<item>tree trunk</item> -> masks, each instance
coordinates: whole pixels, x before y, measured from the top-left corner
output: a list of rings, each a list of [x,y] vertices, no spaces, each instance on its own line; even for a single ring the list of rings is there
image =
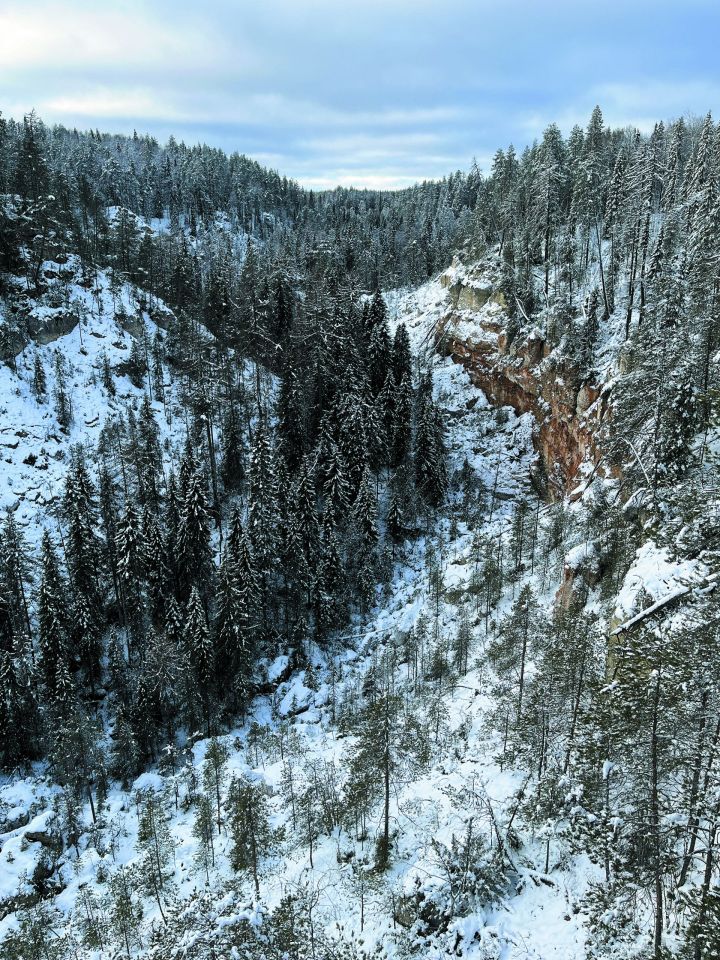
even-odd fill
[[[653,936],[654,960],[662,960],[662,935],[664,922],[663,913],[663,892],[661,866],[660,818],[659,799],[659,758],[658,729],[660,698],[661,672],[657,667],[652,709],[651,741],[651,823],[653,854],[655,913],[654,932]]]
[[[677,886],[683,886],[686,881],[692,862],[697,841],[699,822],[699,817],[696,809],[699,790],[700,769],[702,762],[702,754],[703,732],[705,725],[704,709],[707,703],[708,693],[704,690],[702,705],[703,715],[701,716],[698,748],[691,786],[690,803],[690,816],[688,825],[689,837],[688,847],[682,863]],[[703,795],[707,792],[712,768],[720,736],[720,717],[717,722],[711,743],[706,768],[703,786]]]
[[[717,815],[718,809],[716,805],[713,821],[708,828],[708,839],[703,880],[701,891],[700,907],[698,912],[697,921],[698,932],[701,936],[705,922],[707,910],[707,900],[712,876],[713,864],[713,857],[716,840],[717,828]],[[698,936],[693,946],[693,960],[703,960],[702,953],[702,946]]]
[[[384,728],[385,739],[383,763],[384,789],[384,823],[383,832],[384,852],[386,858],[389,853],[389,835],[390,805],[390,742],[389,719],[389,706],[386,699],[385,709]]]

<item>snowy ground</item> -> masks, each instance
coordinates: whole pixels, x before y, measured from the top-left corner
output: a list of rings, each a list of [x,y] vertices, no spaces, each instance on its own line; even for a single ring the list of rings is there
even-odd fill
[[[491,496],[491,508],[479,531],[469,530],[460,518],[452,534],[446,520],[397,564],[393,581],[368,621],[354,626],[344,648],[333,658],[312,650],[317,689],[310,688],[301,672],[255,703],[246,722],[222,738],[230,751],[229,770],[267,785],[273,825],[285,833],[261,866],[261,902],[272,909],[288,891],[310,890],[316,900],[316,921],[328,931],[353,931],[370,950],[381,944],[389,957],[399,956],[392,905],[418,887],[428,891],[442,884],[441,852],[467,831],[470,818],[492,845],[514,817],[525,778],[499,765],[500,745],[486,720],[491,704],[488,671],[482,656],[486,639],[482,619],[474,615],[469,589],[473,569],[473,540],[478,531],[490,538],[506,536],[513,501],[528,489],[533,453],[531,416],[517,417],[508,409],[500,419],[460,365],[427,354],[433,365],[436,395],[447,416],[451,471],[459,469],[465,459]],[[292,808],[285,785],[290,767],[297,794],[320,777],[342,789],[348,761],[358,745],[337,723],[342,704],[360,696],[367,673],[402,644],[403,636],[424,614],[438,638],[454,637],[462,609],[468,610],[474,630],[469,672],[458,682],[424,680],[411,691],[407,663],[394,668],[394,683],[411,698],[419,727],[430,732],[430,759],[421,772],[410,771],[410,744],[399,744],[398,755],[408,763],[394,779],[391,818],[395,841],[390,871],[368,879],[361,932],[357,866],[369,856],[382,819],[380,808],[375,809],[364,841],[339,828],[315,841],[311,866],[308,845],[292,827]],[[505,889],[498,905],[455,921],[449,933],[461,936],[464,957],[503,960],[576,960],[584,955],[585,933],[576,907],[594,870],[583,858],[562,857],[562,842],[553,840],[547,875],[545,871],[546,839],[526,831],[516,858],[514,888]],[[16,447],[9,446],[0,500],[3,506],[18,504],[18,517],[33,525],[32,503],[55,497],[65,467],[57,455],[71,440],[93,440],[102,424],[97,412],[110,407],[95,374],[103,349],[116,361],[129,349],[128,337],[106,309],[83,330],[84,354],[76,332],[63,339],[72,369],[76,423],[69,438],[53,439],[57,431],[50,409],[37,405],[29,393],[28,357],[19,358],[19,377],[2,368],[0,396],[7,398],[2,435],[19,439]],[[89,830],[60,858],[64,888],[54,903],[69,915],[83,887],[104,891],[100,878],[137,859],[137,796],[147,790],[162,794],[172,818],[174,887],[181,898],[204,887],[207,879],[196,863],[197,844],[192,832],[194,812],[177,805],[191,790],[192,771],[199,780],[207,742],[200,739],[192,749],[191,768],[163,776],[155,770],[144,775],[127,791],[113,788],[103,815],[107,826],[99,840]],[[0,902],[29,888],[29,878],[43,852],[42,842],[27,835],[50,831],[60,793],[38,773],[37,777],[3,782],[0,794]],[[396,292],[387,296],[392,325],[405,321],[416,349],[429,346],[432,328],[449,309],[448,293],[436,280],[411,293]],[[634,613],[638,600],[632,576],[656,584],[658,595],[695,571],[681,569],[651,545],[627,577],[618,602],[624,616]],[[230,841],[225,827],[217,843],[217,864],[209,879],[223,923],[260,916],[249,878],[243,882],[241,901],[225,896]],[[436,615],[424,556],[430,544],[441,560],[446,591]],[[23,463],[29,449],[44,448],[42,472]],[[152,900],[146,900],[143,937],[159,918]],[[0,937],[16,921],[12,914],[0,921]],[[270,678],[281,675],[283,659],[269,666]],[[513,601],[510,586],[501,603],[501,612]]]
[[[126,284],[113,294],[107,273],[99,271],[91,284],[83,283],[79,266],[72,261],[62,267],[63,271],[77,267],[75,279],[64,285],[68,301],[56,308],[35,304],[32,311],[33,322],[52,328],[56,315],[72,310],[80,318],[72,330],[53,339],[43,335],[44,345],[31,344],[16,357],[16,371],[4,364],[0,367],[0,511],[11,509],[30,543],[37,542],[48,510],[61,494],[72,445],[80,443],[93,448],[105,424],[130,405],[138,407],[146,391],[133,385],[128,377],[115,374],[116,397],[110,396],[102,384],[101,373],[104,355],[114,370],[128,360],[134,339],[143,335],[149,350],[156,333],[164,340],[166,334],[139,305],[134,288]],[[184,431],[184,421],[173,422],[174,391],[168,384],[164,403],[156,397],[151,405],[160,430],[161,442],[169,441],[168,452],[172,457],[172,444]],[[67,373],[67,389],[73,412],[73,422],[65,433],[58,424],[55,400],[55,351],[64,357]],[[47,380],[47,393],[44,402],[38,402],[32,390],[35,353],[41,356]],[[61,265],[45,263],[46,271],[59,270]],[[170,315],[160,303],[156,313]],[[117,317],[127,318],[123,327]]]
[[[391,900],[413,891],[416,880],[423,885],[440,882],[436,844],[447,845],[466,830],[469,813],[490,838],[493,815],[501,825],[511,816],[521,779],[517,773],[500,770],[495,759],[499,748],[483,721],[489,704],[486,671],[481,661],[456,686],[427,684],[417,699],[418,721],[434,731],[431,762],[422,774],[397,780],[390,814],[397,843],[390,872],[369,884],[362,935],[367,946],[382,943],[390,956],[395,952]],[[330,766],[341,784],[355,738],[341,736],[334,721],[327,675],[329,660],[315,652],[319,690],[307,689],[302,673],[279,687],[273,699],[258,700],[247,723],[223,738],[231,752],[229,769],[263,781],[269,787],[274,825],[286,827],[286,837],[262,866],[261,899],[272,908],[286,891],[307,885],[317,893],[319,918],[329,931],[339,922],[360,936],[357,880],[351,865],[366,856],[380,822],[369,824],[369,840],[361,842],[338,830],[317,840],[310,869],[308,848],[291,830],[289,805],[282,785],[288,762],[295,768],[296,789]],[[575,868],[538,881],[544,866],[544,843],[539,839],[522,852],[524,885],[495,909],[457,921],[470,957],[493,947],[502,958],[575,958],[581,953],[582,933],[572,907],[582,888],[585,869]],[[531,419],[508,412],[499,426],[483,394],[472,386],[465,370],[446,359],[433,358],[436,397],[447,412],[449,448],[453,470],[467,461],[488,490],[497,492],[485,534],[502,536],[514,498],[527,487],[532,460]],[[75,850],[64,851],[61,873],[65,888],[55,901],[61,911],[71,911],[79,889],[97,882],[98,870],[112,871],[136,858],[137,811],[132,798],[143,789],[161,792],[169,801],[175,845],[174,882],[180,897],[206,883],[196,864],[191,812],[175,811],[171,798],[188,790],[187,776],[148,773],[128,793],[113,788],[104,816],[118,838],[112,848],[100,853],[86,832]],[[4,505],[20,500],[19,517],[32,524],[32,500],[56,495],[64,463],[52,456],[69,441],[56,442],[53,414],[35,403],[28,386],[28,358],[20,357],[18,378],[4,369],[0,392],[9,397],[5,433],[12,435],[32,425],[9,455]],[[397,568],[391,589],[367,624],[354,628],[350,648],[335,658],[335,708],[361,688],[367,672],[431,606],[422,540]],[[6,782],[0,789],[0,806],[8,826],[30,820],[2,834],[0,899],[11,897],[24,888],[44,847],[26,836],[50,828],[57,789],[40,778]],[[102,349],[116,359],[128,351],[128,337],[106,309],[84,329],[84,355],[76,332],[63,340],[72,369],[76,422],[69,440],[93,440],[101,425],[97,412],[109,405],[95,374]],[[443,636],[454,635],[472,569],[473,534],[461,521],[451,541],[447,524],[433,536],[442,561],[445,587],[458,603],[441,603],[436,631]],[[416,348],[429,341],[430,328],[447,308],[447,294],[437,282],[391,301],[391,317],[406,322]],[[28,444],[45,446],[48,469],[40,475],[22,463]],[[230,873],[227,858],[229,838],[221,835],[214,884]],[[291,711],[295,713],[281,761],[277,743],[277,728]],[[207,743],[200,740],[192,751],[198,776]],[[256,747],[247,747],[251,722],[262,731]],[[481,654],[481,631],[477,627],[472,662]],[[146,924],[157,918],[150,902],[146,904]],[[397,684],[404,683],[407,667],[397,668]],[[9,916],[0,924],[0,932],[15,921]],[[271,666],[271,674],[280,672],[281,662]],[[248,907],[253,893],[247,884]]]

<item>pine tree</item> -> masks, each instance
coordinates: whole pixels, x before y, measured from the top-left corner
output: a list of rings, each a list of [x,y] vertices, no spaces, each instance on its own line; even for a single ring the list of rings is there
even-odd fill
[[[113,744],[110,767],[113,775],[117,777],[125,789],[138,776],[141,766],[141,753],[137,737],[124,707],[120,704],[116,712],[114,728],[112,734]]]
[[[103,617],[102,591],[100,581],[100,547],[94,532],[97,515],[95,500],[95,491],[88,475],[82,451],[76,450],[71,468],[68,474],[64,498],[64,508],[68,516],[68,527],[65,549],[70,583],[74,599],[74,613],[71,633],[74,647],[80,652],[80,659],[90,684],[97,684],[100,679],[100,639]]]
[[[368,375],[373,396],[377,397],[380,393],[391,368],[392,349],[386,323],[377,322],[373,328],[368,346]]]
[[[233,845],[230,856],[231,866],[237,871],[248,871],[252,874],[256,896],[260,897],[259,867],[262,857],[266,856],[272,847],[274,836],[269,822],[266,793],[261,785],[246,779],[233,779],[230,785],[228,796],[228,807],[230,811],[230,826]]]
[[[56,350],[54,356],[54,362],[55,384],[54,393],[56,408],[56,415],[58,423],[63,431],[67,432],[73,422],[73,414],[71,398],[68,392],[66,362],[60,351]]]
[[[344,519],[348,508],[350,493],[350,488],[347,476],[347,467],[344,459],[338,447],[333,441],[329,441],[329,447],[321,465],[322,487],[322,493],[325,503],[326,514],[332,517],[334,522]]]
[[[213,567],[210,540],[210,523],[205,480],[200,469],[192,457],[184,465],[186,477],[185,489],[181,492],[177,536],[177,565],[181,589],[181,597],[187,597],[191,590],[198,590],[201,596],[207,596],[209,591],[212,578]]]
[[[514,706],[515,724],[519,724],[522,717],[528,665],[530,660],[531,646],[535,638],[537,628],[535,621],[537,614],[537,601],[530,586],[526,584],[522,588],[505,622],[500,626],[499,635],[491,648],[491,656],[499,672],[509,679],[516,692]]]
[[[385,326],[387,321],[387,308],[384,299],[380,290],[376,289],[372,299],[367,317],[367,334],[369,340],[377,326]]]
[[[400,385],[406,377],[409,383],[412,379],[412,357],[409,336],[405,324],[402,323],[397,326],[393,340],[392,361],[392,370],[395,384]]]
[[[366,468],[353,508],[353,522],[358,538],[361,554],[365,555],[372,552],[378,542],[377,500],[371,475],[368,468]]]
[[[12,512],[8,511],[4,523],[0,545],[0,583],[7,596],[8,615],[17,633],[24,632],[28,638],[33,634],[30,619],[27,586],[32,580],[33,563],[23,536],[15,520]]]
[[[35,671],[29,649],[21,647],[18,636],[11,641],[6,635],[3,642],[9,646],[0,650],[0,765],[5,770],[16,769],[18,764],[41,756],[41,718],[36,692]]]
[[[231,401],[228,405],[222,432],[221,463],[220,474],[225,490],[230,491],[236,491],[240,489],[245,477],[245,461],[242,437],[241,424],[236,405]]]
[[[210,722],[212,683],[215,671],[214,662],[214,653],[201,597],[197,588],[193,587],[187,604],[186,619],[183,635],[183,641],[188,663],[192,672],[192,679],[202,704],[206,725],[209,729]]]
[[[140,927],[143,914],[142,906],[134,897],[134,884],[128,867],[122,866],[110,877],[108,884],[108,914],[111,929],[117,940],[125,950],[128,957],[132,957],[132,950],[141,946]]]
[[[163,906],[172,877],[169,866],[174,850],[174,842],[170,832],[168,819],[161,800],[150,791],[140,800],[140,809],[137,838],[137,846],[143,858],[140,867],[142,884],[147,893],[155,899],[164,923],[168,921]]]
[[[366,705],[362,712],[360,720],[360,746],[350,765],[352,779],[364,780],[371,795],[382,800],[382,827],[376,843],[376,864],[378,869],[383,870],[389,865],[391,850],[390,812],[393,782],[400,769],[400,751],[401,747],[399,719],[400,700],[389,691],[381,688],[374,700]]]
[[[143,664],[143,680],[153,707],[153,716],[156,728],[164,727],[170,736],[173,732],[173,724],[176,717],[178,705],[178,691],[181,670],[180,653],[172,630],[158,631],[151,629],[148,633]]]
[[[215,867],[214,824],[212,802],[206,794],[201,794],[198,799],[195,818],[193,826],[193,836],[198,841],[197,851],[195,857],[196,861],[205,874],[207,886],[210,884],[210,869]]]
[[[594,355],[598,333],[598,321],[599,293],[597,287],[593,287],[584,312],[584,320],[580,334],[579,355],[581,375],[586,375],[591,371],[594,360]]]
[[[438,507],[444,499],[447,489],[447,474],[443,424],[440,412],[434,403],[432,397],[432,382],[429,378],[419,395],[414,452],[416,487],[429,506]]]
[[[334,629],[340,626],[344,613],[345,577],[336,536],[331,527],[326,525],[323,531],[319,562],[312,594],[314,616],[318,638],[324,641]]]
[[[279,451],[284,458],[290,473],[295,472],[305,453],[306,443],[304,403],[297,370],[293,355],[290,353],[285,357],[277,404]]]
[[[261,609],[263,625],[266,629],[269,614],[270,590],[273,572],[277,562],[278,549],[277,510],[278,489],[276,484],[275,461],[273,449],[265,422],[261,419],[257,426],[253,439],[250,458],[249,489],[248,532],[255,568],[258,572]]]
[[[356,496],[366,470],[372,457],[373,439],[369,430],[368,418],[370,407],[363,399],[361,393],[349,393],[343,398],[338,414],[340,423],[339,448],[347,469],[347,477],[351,499]]]
[[[394,546],[402,542],[405,534],[403,511],[403,499],[399,491],[397,483],[392,485],[386,521],[387,533],[391,541]]]
[[[239,559],[234,559],[234,553],[228,548],[219,569],[215,598],[215,616],[213,627],[217,655],[216,659],[217,679],[220,688],[230,692],[242,702],[252,674],[251,632],[249,622],[249,613],[240,586],[238,568]]]
[[[120,580],[129,585],[138,585],[143,578],[145,570],[144,562],[148,554],[148,546],[144,539],[141,520],[136,508],[132,502],[128,502],[123,515],[118,522],[115,538],[115,543],[117,568]]]
[[[32,386],[33,392],[38,403],[44,403],[47,396],[47,380],[41,354],[36,350],[34,354],[33,363],[33,377]]]
[[[208,744],[203,765],[203,783],[207,795],[215,797],[215,809],[218,834],[222,833],[221,796],[227,773],[227,763],[230,754],[226,745],[214,736]]]
[[[391,447],[391,466],[396,469],[406,463],[411,453],[412,441],[413,392],[410,379],[406,374],[398,385],[394,396]]]
[[[49,698],[53,701],[62,697],[67,691],[68,664],[67,623],[64,613],[64,602],[65,588],[61,578],[57,558],[47,529],[43,534],[42,549],[42,570],[41,581],[37,604],[38,614],[40,656],[44,682]]]

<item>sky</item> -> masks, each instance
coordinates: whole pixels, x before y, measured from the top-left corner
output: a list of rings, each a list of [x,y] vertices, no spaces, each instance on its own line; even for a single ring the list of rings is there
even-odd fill
[[[149,132],[164,142],[171,134],[187,143],[203,142],[248,155],[311,188],[349,186],[395,188],[469,167],[474,158],[486,170],[496,149],[511,143],[521,150],[554,121],[567,133],[576,122],[584,126],[595,103],[600,105],[608,123],[650,130],[656,120],[720,111],[719,0],[601,0],[247,0],[0,0],[0,113],[18,119],[33,109],[47,122],[114,132]]]

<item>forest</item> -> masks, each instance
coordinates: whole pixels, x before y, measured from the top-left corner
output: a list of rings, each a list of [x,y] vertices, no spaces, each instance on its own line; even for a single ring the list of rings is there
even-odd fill
[[[656,124],[652,134],[607,127],[597,107],[584,128],[551,126],[527,149],[501,148],[484,174],[477,167],[400,191],[310,191],[244,156],[202,146],[47,126],[36,116],[0,121],[0,430],[2,440],[0,568],[0,841],[8,879],[0,882],[0,953],[12,960],[127,956],[314,960],[414,956],[518,957],[543,925],[564,956],[706,960],[720,956],[720,636],[718,632],[719,444],[720,129],[710,117]],[[482,305],[464,309],[448,291],[478,274],[491,294]],[[593,435],[578,455],[580,467],[557,475],[547,453],[570,460],[578,422]],[[477,369],[506,388],[509,402],[491,404],[473,378]],[[467,370],[448,355],[449,332],[468,346]],[[543,441],[556,416],[573,429]]]

